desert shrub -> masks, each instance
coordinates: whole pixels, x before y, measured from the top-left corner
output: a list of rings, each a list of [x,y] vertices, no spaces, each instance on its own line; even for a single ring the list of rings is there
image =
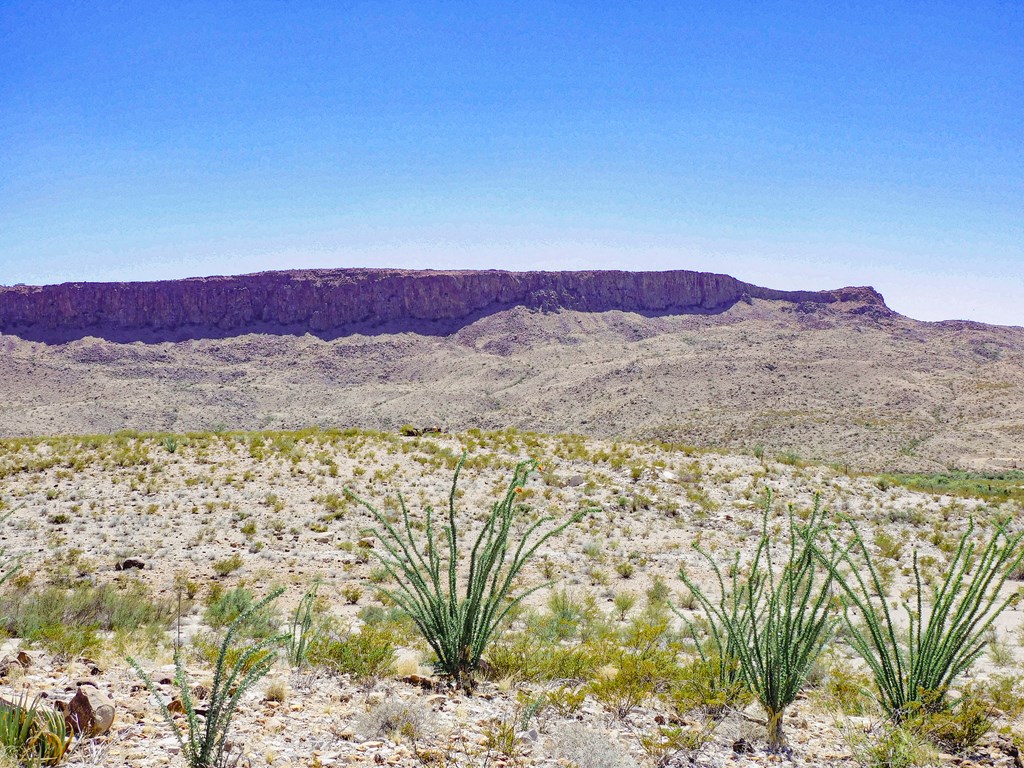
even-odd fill
[[[989,660],[994,666],[1002,668],[1008,667],[1013,665],[1015,661],[1015,655],[1012,648],[996,632],[993,626],[988,633],[987,642],[987,648]]]
[[[396,646],[393,634],[384,627],[369,624],[357,632],[345,632],[332,628],[325,628],[314,635],[307,647],[307,661],[310,665],[325,667],[339,674],[348,674],[359,680],[377,679],[389,673],[395,658]]]
[[[604,661],[603,651],[592,643],[564,644],[547,641],[529,632],[507,635],[493,644],[488,652],[487,659],[488,676],[494,679],[510,678],[519,680],[540,682],[547,681],[586,681],[592,679]]]
[[[0,755],[5,753],[17,759],[21,765],[52,766],[61,763],[66,757],[73,735],[68,731],[63,715],[40,704],[39,697],[31,701],[24,695],[13,701],[0,700]]]
[[[786,745],[782,726],[785,709],[793,702],[803,686],[812,667],[831,635],[835,623],[829,613],[832,571],[820,565],[815,543],[823,527],[819,498],[801,525],[796,522],[793,507],[789,507],[789,533],[780,549],[786,555],[781,567],[776,563],[769,521],[773,496],[770,490],[766,493],[760,539],[751,561],[741,566],[738,555],[731,565],[729,584],[713,557],[698,546],[698,550],[711,566],[717,580],[718,596],[713,599],[683,571],[681,575],[708,617],[710,626],[719,627],[724,637],[720,644],[736,654],[744,680],[753,695],[766,712],[769,748],[776,751]]]
[[[624,621],[628,613],[635,607],[637,600],[636,595],[629,592],[622,591],[614,594],[613,603],[619,621]]]
[[[945,706],[949,686],[979,658],[988,642],[988,631],[999,614],[1017,599],[1015,594],[1001,600],[998,594],[1009,576],[1024,561],[1023,533],[1011,535],[1002,524],[980,550],[972,539],[973,520],[960,540],[941,584],[933,589],[927,601],[915,549],[912,560],[915,586],[911,601],[903,605],[910,629],[904,634],[892,616],[879,572],[863,539],[851,521],[853,543],[844,549],[833,537],[831,555],[821,558],[839,583],[849,641],[870,667],[881,706],[892,720],[899,724],[921,709],[939,713]],[[840,572],[839,564],[848,566]]]
[[[493,757],[499,759],[510,760],[515,764],[523,750],[523,747],[517,736],[517,721],[513,718],[491,718],[484,723],[483,730],[483,743],[485,764]]]
[[[368,710],[356,720],[354,731],[366,737],[403,737],[411,741],[417,741],[429,734],[432,729],[428,716],[429,710],[417,702],[404,702],[391,699],[387,699]]]
[[[512,591],[518,573],[546,541],[583,517],[579,512],[557,526],[544,529],[553,518],[543,516],[530,524],[523,519],[527,509],[517,501],[536,462],[518,463],[504,497],[491,508],[470,550],[463,579],[459,572],[464,560],[456,503],[458,477],[465,460],[465,454],[457,463],[450,492],[447,523],[439,526],[428,506],[423,534],[417,533],[401,494],[398,499],[402,520],[400,527],[394,526],[388,517],[350,491],[345,492],[370,512],[378,526],[373,532],[383,551],[373,550],[396,585],[380,590],[410,615],[437,658],[437,667],[462,687],[470,686],[481,657],[510,610],[541,585],[515,595]],[[525,523],[526,527],[518,541],[509,542],[514,529]]]
[[[979,696],[967,693],[950,705],[939,708],[928,706],[927,702],[912,712],[906,721],[907,727],[948,753],[962,754],[972,749],[991,728],[992,722],[989,705]]]
[[[707,613],[700,622],[693,622],[675,606],[671,605],[672,610],[681,618],[694,642],[697,657],[689,663],[679,684],[674,687],[669,698],[674,708],[681,713],[697,710],[713,718],[720,718],[730,708],[749,702],[749,689],[746,683],[736,644],[744,639],[743,634],[732,630],[714,613]],[[692,590],[687,590],[694,602],[689,611],[700,606]],[[685,578],[685,573],[681,572],[681,577]]]
[[[749,691],[741,675],[738,661],[734,660],[726,665],[720,664],[721,658],[712,656],[707,658],[695,658],[682,665],[678,678],[662,696],[679,715],[696,712],[713,720],[720,719],[729,710],[742,708],[751,701]]]
[[[354,584],[350,584],[342,587],[341,592],[346,603],[350,605],[357,605],[363,593],[362,588]]]
[[[196,709],[194,698],[180,647],[175,649],[175,685],[185,713],[187,730],[183,730],[165,704],[160,689],[132,656],[127,659],[159,703],[161,714],[178,742],[189,768],[219,768],[225,761],[226,741],[232,717],[240,700],[250,688],[268,673],[276,661],[278,647],[286,640],[286,634],[268,637],[250,645],[239,647],[235,642],[252,617],[266,610],[284,591],[280,587],[262,600],[252,605],[230,624],[219,647],[219,652],[214,665],[214,678],[210,688],[207,708],[202,719]]]
[[[570,722],[560,727],[551,737],[554,754],[580,768],[635,768],[635,763],[624,749],[608,734],[587,727],[579,723]]]
[[[953,472],[938,474],[896,474],[884,475],[879,481],[880,486],[884,481],[888,485],[895,483],[923,493],[940,494],[972,498],[981,498],[996,504],[1010,500],[1024,501],[1024,470],[1009,470],[999,473]]]
[[[927,741],[914,731],[902,726],[895,726],[888,724],[869,733],[850,727],[845,730],[845,737],[852,754],[853,762],[862,768],[924,768],[936,765],[936,751]]]
[[[363,607],[359,612],[358,617],[364,625],[387,631],[399,643],[408,644],[416,640],[421,640],[418,628],[408,613],[398,606],[369,605]]]
[[[253,593],[242,584],[230,590],[222,591],[216,589],[208,595],[207,606],[203,617],[205,622],[216,631],[233,624],[241,617],[246,616],[236,629],[236,634],[241,637],[256,638],[265,638],[275,634],[280,626],[280,620],[272,604],[266,601],[259,601],[262,607],[257,611],[250,610],[257,604]]]
[[[639,739],[641,745],[657,766],[696,764],[696,757],[710,742],[718,725],[718,721],[711,719],[699,725],[658,725],[653,733],[642,734]]]
[[[661,576],[655,576],[646,592],[648,606],[656,608],[667,605],[671,595],[671,590]]]
[[[616,716],[621,719],[625,718],[636,708],[655,695],[659,685],[663,678],[663,669],[657,659],[640,654],[624,652],[617,654],[611,668],[591,683],[588,689],[589,693]]]
[[[214,562],[213,567],[214,571],[218,576],[223,578],[242,567],[243,563],[243,559],[237,552],[230,556]]]
[[[175,607],[171,601],[155,599],[143,585],[136,581],[126,584],[80,585],[70,588],[52,586],[36,590],[29,588],[10,591],[0,599],[0,614],[4,619],[3,629],[7,634],[41,645],[55,655],[70,658],[95,649],[101,644],[100,632],[149,631],[155,628],[165,630],[175,615]]]
[[[819,693],[828,710],[840,712],[845,715],[861,716],[867,713],[873,702],[871,687],[872,683],[871,677],[852,669],[847,665],[834,664],[828,670]]]
[[[589,593],[579,597],[566,590],[552,590],[548,599],[546,612],[532,614],[527,621],[528,629],[546,641],[557,642],[586,637],[592,637],[600,633],[598,625],[604,618],[597,606],[594,596]]]
[[[536,693],[520,690],[516,696],[516,714],[519,730],[526,730],[530,728],[530,724],[535,721],[539,730],[544,733],[548,733],[553,722],[554,714],[563,718],[575,716],[586,700],[587,692],[585,687],[564,686]]]
[[[619,718],[625,718],[637,707],[656,694],[666,691],[680,678],[682,670],[677,661],[678,650],[672,643],[668,633],[668,623],[664,618],[645,614],[632,621],[619,640],[605,640],[601,647],[602,661],[607,673],[599,676],[589,685],[589,692]]]
[[[982,689],[975,693],[984,697],[997,709],[1005,713],[1007,717],[1013,719],[1024,713],[1024,677],[1017,675],[996,675],[989,679]]]

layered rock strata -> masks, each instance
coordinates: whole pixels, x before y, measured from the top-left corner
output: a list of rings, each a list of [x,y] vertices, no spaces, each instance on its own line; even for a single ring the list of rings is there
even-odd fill
[[[738,301],[758,298],[814,304],[848,302],[884,311],[883,298],[871,288],[850,288],[819,292],[774,290],[745,283],[726,275],[688,271],[638,272],[612,271],[543,272],[471,271],[416,271],[373,269],[334,269],[270,272],[238,276],[194,278],[170,281],[114,283],[68,283],[56,285],[0,287],[0,332],[14,334],[26,331],[61,331],[71,333],[150,330],[230,333],[255,327],[303,329],[316,333],[341,333],[352,326],[366,323],[455,321],[517,305],[546,310],[567,309],[597,312],[619,310],[647,313],[719,312]]]

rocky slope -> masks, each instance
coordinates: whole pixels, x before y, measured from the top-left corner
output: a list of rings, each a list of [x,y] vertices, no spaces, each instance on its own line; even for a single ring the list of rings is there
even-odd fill
[[[147,331],[204,336],[251,330],[299,330],[320,334],[343,333],[359,324],[399,323],[415,330],[425,322],[461,320],[515,306],[547,310],[570,309],[591,312],[617,310],[648,313],[720,312],[738,301],[756,298],[811,303],[855,301],[885,312],[883,298],[867,287],[821,292],[779,291],[748,284],[726,275],[686,271],[652,272],[589,271],[576,272],[430,271],[343,269],[273,272],[239,276],[133,283],[69,283],[60,285],[0,287],[0,332],[44,340],[55,340],[83,335],[116,336]]]
[[[756,447],[875,470],[893,467],[944,470],[950,466],[996,469],[1024,465],[1024,329],[963,322],[923,323],[892,313],[871,288],[795,294],[758,288],[724,276],[689,273],[409,273],[390,271],[326,271],[117,286],[18,287],[0,292],[0,435],[109,432],[352,425],[393,430],[406,423],[455,429],[512,427],[613,437],[657,438],[750,451]],[[335,296],[317,306],[310,296]],[[262,321],[236,327],[256,313]]]

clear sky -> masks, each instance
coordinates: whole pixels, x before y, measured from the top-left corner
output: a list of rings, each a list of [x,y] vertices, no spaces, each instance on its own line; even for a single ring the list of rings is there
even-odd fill
[[[724,272],[768,287],[813,289],[872,284],[894,309],[921,319],[965,318],[1024,326],[1024,2],[587,2],[446,3],[332,2],[0,2],[0,284],[101,280],[142,280],[313,266],[544,269],[691,269]]]

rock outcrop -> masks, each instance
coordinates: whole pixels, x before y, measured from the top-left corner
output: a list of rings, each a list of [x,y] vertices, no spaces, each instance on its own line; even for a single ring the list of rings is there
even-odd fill
[[[809,305],[852,301],[875,312],[888,311],[880,294],[870,288],[849,288],[819,292],[774,290],[745,283],[726,275],[688,271],[640,272],[608,271],[548,272],[464,271],[416,271],[373,269],[340,269],[269,272],[239,276],[195,278],[171,281],[116,283],[68,283],[57,285],[0,287],[0,332],[36,338],[150,332],[162,334],[177,332],[192,336],[225,335],[253,330],[308,331],[319,334],[341,334],[360,324],[406,323],[411,328],[434,321],[456,321],[518,305],[545,310],[570,309],[596,312],[614,310],[669,314],[722,311],[739,300],[762,299],[785,300]]]

